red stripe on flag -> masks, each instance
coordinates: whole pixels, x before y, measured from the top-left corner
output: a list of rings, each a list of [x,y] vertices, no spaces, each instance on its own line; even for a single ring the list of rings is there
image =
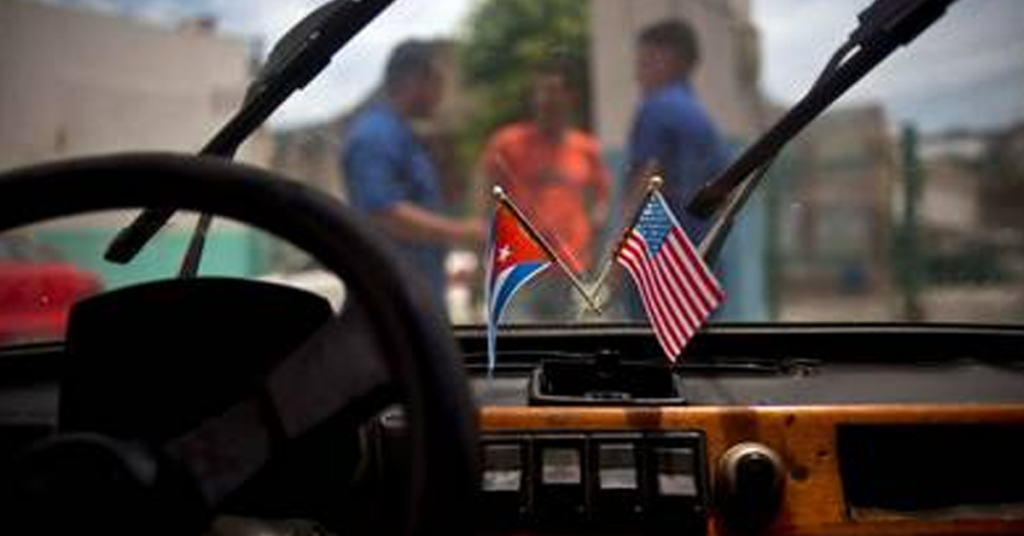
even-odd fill
[[[631,235],[626,244],[625,248],[635,266],[633,275],[638,282],[638,287],[648,307],[648,311],[654,322],[655,332],[667,354],[674,360],[685,343],[686,337],[681,333],[676,319],[671,310],[666,295],[659,289],[656,277],[651,270],[651,262],[645,242],[639,235]]]
[[[657,290],[665,297],[665,301],[669,303],[673,314],[672,322],[680,328],[683,344],[692,336],[693,330],[690,326],[696,324],[695,317],[691,317],[685,301],[679,294],[679,282],[676,275],[665,269],[664,264],[665,259],[664,255],[659,255],[651,262],[651,270],[655,273],[659,285]]]
[[[699,305],[693,302],[690,290],[685,280],[685,275],[674,267],[671,258],[666,254],[670,251],[664,248],[655,260],[656,266],[663,271],[666,278],[671,278],[670,290],[672,299],[677,302],[680,309],[686,312],[686,317],[678,320],[686,323],[688,328],[683,346],[689,341],[707,316],[701,309]]]
[[[642,238],[638,236],[630,236],[623,248],[627,260],[631,265],[630,271],[633,276],[652,321],[657,336],[666,353],[674,358],[681,348],[680,336],[674,332],[670,315],[666,311],[666,307],[663,301],[663,297],[654,288],[648,268],[649,259],[646,253],[646,247]]]
[[[707,288],[709,288],[716,304],[724,298],[724,292],[719,284],[714,278],[710,270],[699,256],[681,229],[673,228],[672,231],[673,235],[682,235],[678,241],[694,269],[695,273],[699,275]]]
[[[641,286],[641,276],[634,270],[638,269],[632,265],[632,260],[624,258],[619,258],[620,262],[630,274],[637,284],[640,294],[642,300],[650,318],[658,341],[664,352],[673,359],[676,354],[670,346],[664,335],[664,329],[661,325],[661,319],[652,305],[648,294]]]
[[[668,255],[671,250],[666,248],[667,244],[664,245],[652,262],[653,268],[660,276],[663,282],[662,286],[658,290],[666,295],[664,296],[675,305],[677,310],[682,311],[674,320],[676,324],[682,325],[685,332],[685,337],[681,345],[682,346],[690,339],[706,315],[698,309],[696,312],[691,299],[689,299],[687,286],[684,281],[686,275],[674,268]]]
[[[649,314],[652,318],[656,333],[665,350],[671,355],[675,355],[674,349],[679,348],[678,336],[671,332],[668,319],[662,299],[654,290],[647,267],[646,248],[642,239],[638,237],[631,237],[624,248],[627,253],[629,262],[633,265],[631,272],[636,281]]]
[[[682,275],[682,279],[685,281],[688,292],[689,301],[699,310],[702,316],[702,320],[708,316],[714,308],[714,303],[708,299],[708,294],[700,278],[693,273],[694,267],[686,260],[684,251],[682,251],[683,247],[672,237],[667,245],[668,247],[668,252],[673,260],[678,263],[679,271]]]

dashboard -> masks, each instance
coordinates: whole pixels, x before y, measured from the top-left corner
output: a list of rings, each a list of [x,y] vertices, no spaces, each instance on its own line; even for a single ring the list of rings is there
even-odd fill
[[[459,335],[473,372],[472,384],[480,407],[483,525],[490,533],[743,534],[1018,534],[1024,531],[1024,405],[1024,370],[1014,356],[1020,335],[1007,330],[948,327],[875,326],[710,327],[695,343],[687,362],[671,369],[641,358],[659,355],[642,329],[525,329],[502,337],[498,371],[490,375],[472,360],[481,352],[481,334],[467,329]],[[654,378],[652,370],[662,371],[668,378]]]
[[[455,329],[478,408],[481,462],[479,503],[466,508],[482,534],[665,534],[688,535],[802,534],[1024,534],[1024,368],[1020,359],[1024,332],[1009,327],[878,325],[711,325],[695,339],[684,362],[667,368],[648,329],[628,326],[511,327],[500,337],[497,368],[489,374],[485,365],[486,333],[478,328]],[[3,361],[4,378],[22,382],[0,390],[0,454],[10,455],[16,447],[51,431],[58,401],[45,363],[59,357],[42,348]],[[368,469],[351,493],[347,518],[391,504],[373,493],[406,478],[406,435],[401,412],[388,410],[366,427]]]

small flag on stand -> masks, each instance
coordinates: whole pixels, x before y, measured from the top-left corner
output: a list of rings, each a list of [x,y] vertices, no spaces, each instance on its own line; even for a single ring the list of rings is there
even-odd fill
[[[485,289],[488,347],[488,372],[493,373],[496,359],[495,355],[497,328],[506,307],[515,293],[529,281],[553,263],[559,267],[593,308],[597,309],[578,280],[564,265],[546,242],[533,228],[525,217],[499,187],[494,188],[496,207],[487,253],[488,260]]]
[[[632,225],[627,230],[614,255],[615,261],[629,273],[639,291],[644,306],[658,340],[669,360],[675,362],[683,349],[725,297],[723,289],[694,247],[658,189],[661,179],[656,179]]]
[[[508,303],[516,291],[551,264],[552,258],[526,231],[509,207],[499,199],[497,205],[491,233],[488,251],[488,265],[486,287],[488,354],[488,370],[492,372],[495,364],[495,350],[497,326]]]

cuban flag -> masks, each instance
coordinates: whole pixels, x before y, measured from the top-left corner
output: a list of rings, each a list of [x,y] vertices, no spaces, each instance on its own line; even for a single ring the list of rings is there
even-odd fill
[[[486,277],[485,296],[487,311],[488,359],[488,370],[492,374],[495,364],[495,351],[497,328],[506,307],[515,293],[530,280],[552,264],[552,258],[537,241],[533,239],[510,208],[503,202],[497,202],[487,255],[489,259]]]

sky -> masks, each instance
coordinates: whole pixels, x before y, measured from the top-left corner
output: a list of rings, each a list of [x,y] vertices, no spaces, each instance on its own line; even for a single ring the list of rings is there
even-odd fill
[[[910,46],[898,51],[840,102],[883,101],[895,122],[914,122],[929,132],[959,127],[981,128],[1004,125],[1024,117],[1024,0],[959,0],[939,22]],[[272,127],[285,128],[321,121],[338,114],[365,96],[379,78],[388,51],[399,38],[457,36],[463,32],[463,21],[480,0],[405,0],[396,2],[349,44],[320,76],[278,110],[270,121]],[[797,101],[833,51],[856,24],[856,14],[871,2],[864,0],[752,0],[754,22],[762,38],[762,89],[772,100],[784,104]],[[52,3],[71,4],[142,19],[167,27],[188,16],[211,15],[218,19],[220,31],[259,43],[264,48],[323,0],[48,0]]]
[[[1017,0],[960,0],[949,9],[946,15],[908,46],[898,50],[849,92],[839,104],[875,100],[884,101],[892,118],[899,122],[913,121],[925,130],[936,131],[961,126],[980,128],[1004,125],[1024,119],[1024,2]],[[765,67],[761,86],[772,99],[786,103],[797,99],[856,23],[856,16],[871,1],[859,0],[754,0],[754,20],[761,31]]]

